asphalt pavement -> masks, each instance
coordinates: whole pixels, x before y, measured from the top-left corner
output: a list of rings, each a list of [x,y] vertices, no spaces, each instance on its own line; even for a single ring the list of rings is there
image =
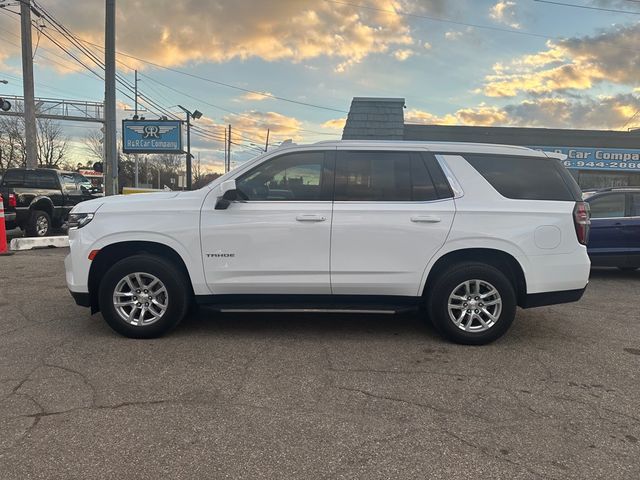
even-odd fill
[[[446,343],[415,314],[398,316],[349,315],[219,314],[202,308],[165,338],[145,341],[125,339],[114,334],[100,317],[74,304],[65,286],[63,262],[66,249],[23,252],[0,258],[0,478],[235,479],[639,479],[640,470],[640,272],[595,271],[584,299],[578,303],[521,311],[507,336],[490,346],[468,347]]]

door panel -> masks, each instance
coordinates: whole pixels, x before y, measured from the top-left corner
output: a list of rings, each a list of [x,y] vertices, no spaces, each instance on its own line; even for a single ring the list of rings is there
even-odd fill
[[[215,199],[209,195],[201,216],[203,259],[206,278],[211,291],[216,294],[330,294],[329,265],[330,230],[332,210],[330,201],[318,202],[233,202],[227,210],[214,210]],[[314,221],[304,221],[309,216],[313,216]]]
[[[216,192],[209,195],[202,210],[201,221],[202,255],[206,279],[210,289],[215,294],[330,294],[329,258],[332,211],[334,149],[330,151],[308,151],[288,153],[268,159],[236,179],[237,190],[246,201],[232,202],[227,210],[215,210]]]
[[[454,200],[450,200],[421,203],[378,203],[336,202],[334,207],[331,260],[331,281],[333,294],[405,295],[417,296],[424,270],[430,259],[443,244],[449,232],[455,212]],[[414,221],[420,217],[426,217],[429,221]]]
[[[434,157],[419,152],[403,151],[368,151],[345,150],[338,152],[331,248],[331,284],[333,294],[378,295],[418,295],[423,273],[430,259],[444,243],[451,227],[455,211],[454,199],[440,196],[451,196],[449,189],[438,188],[441,173]]]
[[[588,246],[589,255],[608,255],[622,252],[625,248],[626,238],[624,227],[627,219],[625,219],[626,205],[625,193],[608,193],[599,196],[590,201],[591,215],[591,223]]]

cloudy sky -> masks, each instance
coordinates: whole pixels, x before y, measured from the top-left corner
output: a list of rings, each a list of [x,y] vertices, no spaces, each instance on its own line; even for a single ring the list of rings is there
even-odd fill
[[[118,0],[117,21],[118,68],[123,81],[133,83],[133,69],[138,69],[147,118],[154,118],[159,109],[178,114],[177,104],[202,111],[205,116],[197,122],[204,133],[193,137],[195,147],[210,170],[222,169],[222,130],[227,123],[234,125],[234,160],[241,162],[256,153],[254,145],[263,145],[268,127],[274,144],[290,137],[301,143],[339,137],[352,96],[389,96],[406,98],[405,120],[412,123],[622,129],[640,125],[640,72],[640,2],[636,0],[561,0],[584,9],[531,0]],[[49,20],[41,19],[43,33],[34,31],[36,96],[101,101],[104,89],[102,81],[60,49],[60,45],[97,72],[100,68],[55,30]],[[39,4],[100,58],[103,41],[104,0],[39,0]],[[19,48],[19,16],[8,12],[16,6],[0,10],[0,78],[10,82],[0,86],[0,94],[22,94]],[[77,157],[83,156],[83,139],[97,127],[91,124],[68,124],[65,128]],[[127,86],[119,95],[120,117],[131,116]]]

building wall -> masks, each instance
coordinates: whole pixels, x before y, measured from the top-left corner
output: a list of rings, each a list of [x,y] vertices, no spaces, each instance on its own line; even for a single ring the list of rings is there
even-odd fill
[[[555,129],[529,128],[446,126],[405,124],[405,140],[492,143],[536,147],[566,147],[565,152],[574,147],[578,150],[575,154],[580,155],[579,149],[587,150],[591,147],[595,149],[605,149],[610,153],[616,151],[610,149],[622,149],[634,156],[640,157],[640,133],[634,132],[612,131]],[[587,168],[579,168],[574,163],[574,167],[567,167],[583,189],[619,186],[640,186],[640,161],[617,162],[626,168],[614,168],[598,167],[599,162],[590,162],[595,166]]]
[[[640,186],[640,132],[559,129],[425,125],[404,124],[405,99],[401,98],[385,98],[353,97],[342,138],[346,140],[366,139],[373,140],[398,140],[464,142],[503,144],[525,146],[547,150],[558,150],[569,155],[569,159],[564,163],[583,189],[616,186]],[[615,161],[618,156],[624,160]]]

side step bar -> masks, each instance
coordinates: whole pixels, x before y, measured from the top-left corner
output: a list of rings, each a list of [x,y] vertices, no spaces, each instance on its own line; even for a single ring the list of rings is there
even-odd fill
[[[372,310],[337,308],[333,309],[329,308],[291,308],[284,307],[280,308],[256,308],[252,309],[248,308],[220,308],[219,311],[223,313],[327,313],[350,314],[397,314],[400,310],[378,309],[370,309]]]
[[[386,296],[319,295],[206,295],[194,297],[197,303],[225,313],[327,313],[350,314],[394,314],[417,310],[422,303],[422,297]]]

